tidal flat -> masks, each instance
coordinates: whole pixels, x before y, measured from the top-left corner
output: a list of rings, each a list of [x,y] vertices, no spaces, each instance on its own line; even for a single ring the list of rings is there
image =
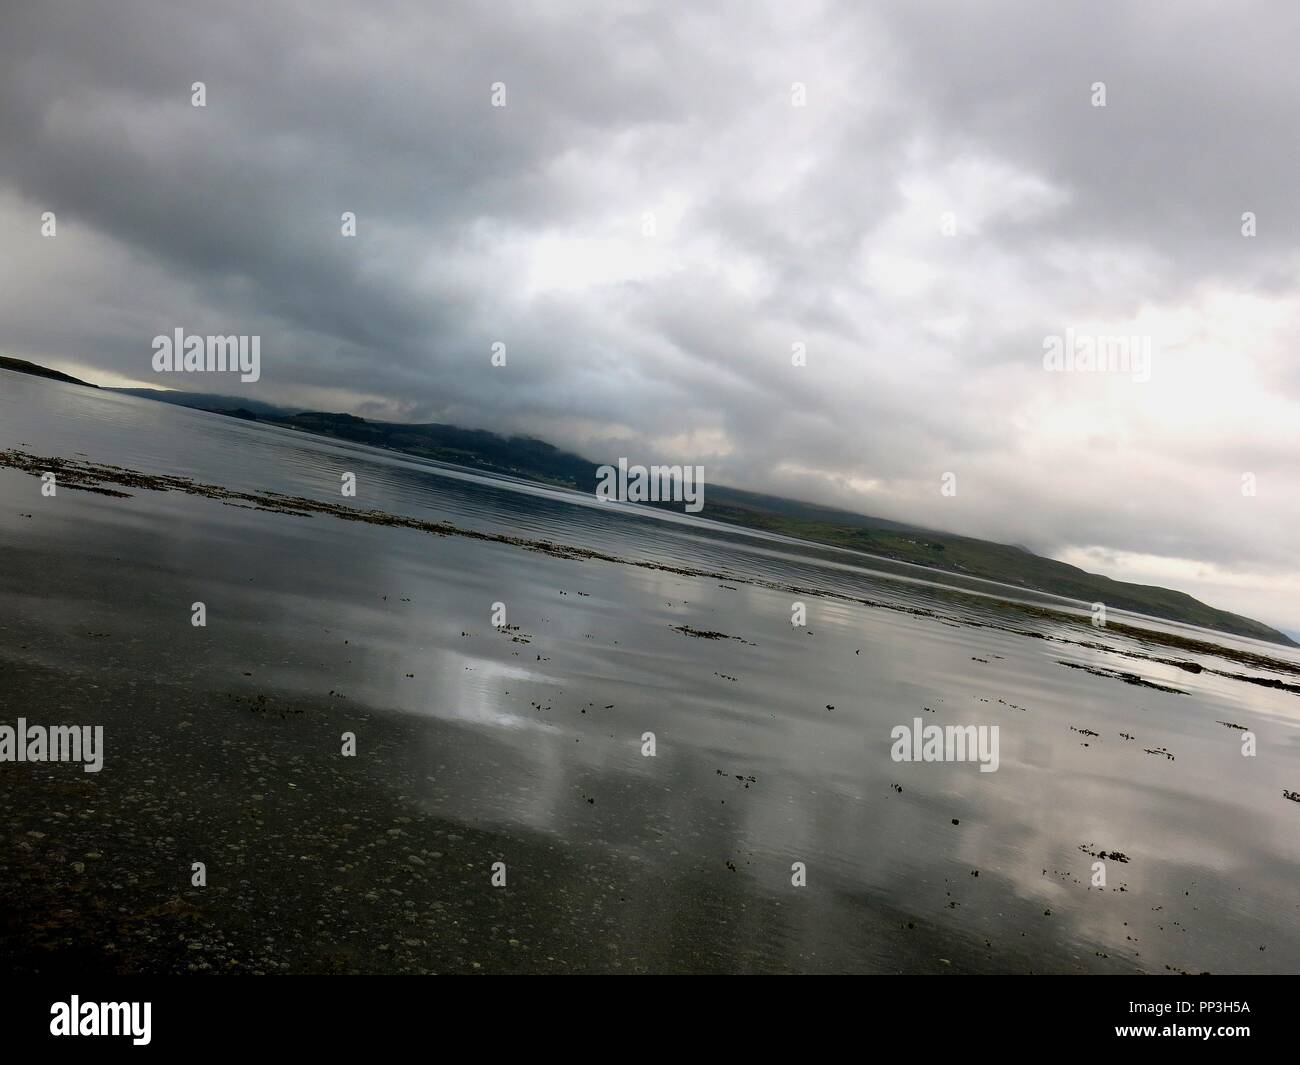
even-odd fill
[[[4,965],[10,973],[553,972],[1280,972],[1300,967],[1300,695],[1295,650],[1122,615],[1094,629],[1084,606],[1010,589],[937,581],[859,555],[604,506],[557,491],[184,409],[5,374],[0,409],[0,720],[104,727],[103,770],[58,763],[0,765]],[[943,726],[999,726],[1000,766],[892,760],[890,730],[919,718]],[[340,496],[340,473],[356,474],[357,498]]]

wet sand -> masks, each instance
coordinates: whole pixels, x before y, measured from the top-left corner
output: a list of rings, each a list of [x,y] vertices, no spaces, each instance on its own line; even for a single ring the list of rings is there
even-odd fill
[[[90,775],[61,764],[0,775],[0,805],[7,837],[0,877],[6,888],[3,966],[10,974],[181,973],[693,972],[876,971],[927,972],[1031,971],[1044,965],[1043,942],[956,938],[914,911],[893,908],[866,893],[830,908],[759,891],[729,868],[745,856],[723,848],[708,867],[684,857],[659,869],[612,855],[602,843],[560,842],[535,833],[489,831],[429,812],[430,791],[447,768],[426,758],[430,750],[454,751],[459,739],[452,726],[328,703],[249,698],[155,683],[133,687],[109,682],[86,704],[61,696],[56,717],[70,721],[103,718],[117,759],[149,768],[133,775]],[[6,661],[0,720],[48,700],[50,690],[69,691],[69,676]],[[356,759],[338,757],[343,730],[356,731],[363,751]],[[189,887],[190,857],[207,859],[208,887]],[[490,886],[492,862],[506,861],[506,887]],[[1053,969],[1086,970],[1096,966],[1057,957]],[[796,957],[786,951],[793,929],[801,945]],[[897,961],[883,970],[876,961],[883,952]]]

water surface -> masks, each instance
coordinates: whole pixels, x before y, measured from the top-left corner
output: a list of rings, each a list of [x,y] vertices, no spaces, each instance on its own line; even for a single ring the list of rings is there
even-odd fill
[[[356,505],[720,576],[702,577],[401,529],[235,508],[205,498],[140,490],[126,500],[68,490],[46,500],[35,477],[0,469],[0,667],[12,676],[0,718],[105,720],[110,748],[95,802],[149,794],[150,767],[189,760],[213,782],[202,815],[223,832],[244,818],[246,780],[212,767],[275,750],[276,768],[256,776],[260,805],[280,796],[285,834],[334,801],[312,772],[335,772],[337,751],[318,739],[355,715],[393,746],[394,809],[484,844],[452,879],[421,871],[396,902],[348,880],[345,844],[332,844],[316,878],[243,877],[243,906],[305,907],[325,892],[368,909],[371,931],[333,932],[372,969],[401,952],[417,968],[463,967],[795,971],[1294,971],[1300,963],[1300,806],[1281,795],[1300,786],[1297,695],[1112,652],[1137,651],[1251,675],[1261,671],[1015,610],[997,596],[1087,611],[1080,605],[683,517],[644,516],[568,493],[181,408],[0,372],[0,448],[107,463],[227,486],[338,502],[341,473],[357,474]],[[999,726],[1000,767],[891,761],[891,730],[913,722]],[[195,897],[180,876],[187,859],[167,832],[131,858],[138,890]],[[443,913],[448,905],[496,915],[469,930],[434,916],[417,938],[383,928],[389,912]],[[1156,626],[1298,662],[1294,651],[1178,626]],[[1178,692],[1154,691],[1060,663],[1137,673]],[[86,836],[125,852],[126,814]],[[790,585],[806,590],[807,627],[792,627]],[[24,779],[4,765],[9,809],[22,809]],[[1096,851],[1126,857],[1106,862],[1107,887],[1092,886]],[[493,890],[487,869],[501,859],[512,886]],[[317,969],[306,941],[291,954],[294,968]],[[382,758],[367,761],[371,791],[386,779]],[[1257,736],[1258,756],[1242,757],[1242,729]],[[258,697],[292,713],[255,717]],[[206,604],[207,627],[189,624],[193,602]],[[502,933],[509,921],[532,922],[528,936]],[[804,863],[808,885],[792,886],[792,863]],[[657,755],[642,755],[644,733],[654,733]],[[512,629],[492,627],[498,602]],[[728,637],[696,639],[679,626]]]

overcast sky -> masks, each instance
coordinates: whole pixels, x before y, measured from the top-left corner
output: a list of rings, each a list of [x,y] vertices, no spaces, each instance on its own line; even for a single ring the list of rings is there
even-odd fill
[[[1290,2],[878,3],[278,3],[9,2],[0,18],[0,350],[101,381],[233,392],[304,407],[531,433],[595,459],[704,464],[708,481],[771,491],[1028,546],[1114,577],[1177,586],[1214,604],[1300,631],[1300,327],[1300,67],[1295,58],[1300,7]],[[154,375],[152,337],[175,330],[262,336],[262,380],[256,384]],[[1150,337],[1151,377],[1044,370],[1044,339],[1067,332]],[[40,235],[43,211],[56,212],[57,237]],[[357,236],[341,235],[342,212],[356,212]],[[206,83],[206,107],[192,107],[193,82]],[[496,341],[506,344],[506,367],[489,364]],[[1243,236],[1243,212],[1255,212],[1256,236]],[[956,496],[940,494],[946,472],[956,473]]]

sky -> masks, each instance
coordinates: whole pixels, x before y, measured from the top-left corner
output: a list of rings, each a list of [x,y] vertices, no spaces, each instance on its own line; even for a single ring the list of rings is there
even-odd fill
[[[1300,326],[1300,66],[1294,58],[1300,7],[1288,2],[857,2],[329,3],[8,1],[0,13],[0,350],[103,383],[187,388],[400,421],[433,421],[535,435],[594,460],[704,465],[707,479],[1020,545],[1119,579],[1174,586],[1224,608],[1300,633],[1300,358],[1294,350]],[[154,373],[152,338],[175,331],[261,336],[260,381]],[[1081,353],[1092,338],[1133,338],[1105,373],[1044,363],[1053,338]]]

